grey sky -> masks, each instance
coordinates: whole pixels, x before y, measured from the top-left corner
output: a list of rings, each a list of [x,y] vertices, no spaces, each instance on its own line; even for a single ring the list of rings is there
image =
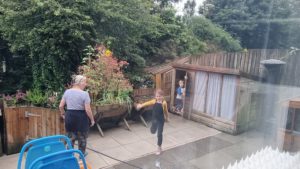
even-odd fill
[[[184,5],[187,0],[182,0],[178,3],[174,4],[175,9],[179,12],[176,13],[179,15],[183,15],[183,9]],[[197,13],[199,5],[203,3],[205,1],[203,0],[195,0],[196,2],[196,13]]]

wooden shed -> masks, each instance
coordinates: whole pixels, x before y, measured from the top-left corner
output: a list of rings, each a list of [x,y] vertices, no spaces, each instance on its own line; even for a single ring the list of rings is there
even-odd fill
[[[277,136],[278,136],[277,141],[280,146],[282,146],[283,150],[288,151],[296,152],[300,150],[300,97],[296,98],[293,98],[283,102],[282,107],[282,111],[280,117],[280,125],[278,129]]]
[[[238,133],[239,124],[238,117],[239,113],[243,113],[238,111],[239,99],[240,74],[239,70],[224,68],[216,68],[212,67],[187,64],[182,64],[174,63],[173,65],[174,69],[173,76],[176,82],[180,79],[185,79],[186,89],[186,96],[184,100],[184,117],[196,121],[203,123],[211,127],[233,134]],[[171,105],[174,105],[175,95],[175,91],[178,85],[173,81],[171,89]]]
[[[257,117],[253,108],[255,102],[255,98],[251,90],[256,90],[255,87],[249,85],[248,79],[243,77],[239,69],[214,67],[210,66],[203,66],[194,64],[190,64],[191,60],[188,56],[163,65],[147,68],[146,71],[152,74],[155,82],[155,87],[163,89],[170,109],[175,105],[176,89],[179,85],[179,80],[184,80],[186,91],[183,107],[184,111],[183,117],[189,119],[202,123],[206,125],[231,134],[237,134],[254,126]]]
[[[170,105],[171,97],[171,91],[172,86],[175,82],[175,71],[172,65],[176,63],[181,64],[188,63],[190,62],[190,58],[188,57],[182,57],[184,58],[179,58],[174,60],[171,62],[165,64],[147,68],[145,69],[146,71],[147,72],[153,75],[153,79],[155,83],[155,88],[157,89],[159,88],[163,90],[165,95],[165,98]]]

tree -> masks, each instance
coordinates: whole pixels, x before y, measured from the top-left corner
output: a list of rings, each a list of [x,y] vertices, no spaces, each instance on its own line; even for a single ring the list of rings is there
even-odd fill
[[[71,73],[75,72],[77,65],[81,62],[82,52],[86,45],[92,43],[94,34],[93,22],[89,16],[85,14],[89,6],[87,1],[60,1],[56,0],[42,1],[37,0],[33,1],[27,0],[17,0],[13,1],[1,1],[1,10],[0,23],[1,25],[0,30],[4,38],[9,42],[11,52],[15,54],[19,53],[21,56],[25,56],[27,66],[31,65],[31,70],[33,78],[33,86],[40,89],[44,89],[55,90],[61,87],[68,82]]]
[[[192,17],[188,25],[188,28],[192,31],[195,36],[195,37],[199,39],[199,41],[205,42],[205,47],[206,45],[205,51],[208,52],[212,52],[224,50],[229,52],[238,51],[242,49],[239,41],[233,38],[230,34],[225,31],[220,27],[212,23],[211,21],[200,16],[195,16],[193,17]]]
[[[6,40],[0,39],[0,58],[1,68],[0,73],[1,71],[0,78],[0,85],[1,93],[14,93],[19,89],[30,88],[31,86],[32,78],[30,69],[30,65],[26,65],[27,59],[23,57],[20,57],[20,55],[16,54],[13,55],[9,50],[8,42]],[[2,73],[2,65],[4,61],[5,63],[6,71]]]
[[[195,14],[195,10],[196,4],[195,0],[189,0],[184,4],[184,8],[183,10],[185,15],[189,17],[193,16]]]
[[[164,8],[169,6],[173,3],[176,3],[180,1],[181,0],[155,0],[156,3],[158,3],[160,8]]]
[[[199,12],[215,23],[219,24],[234,36],[240,39],[243,47],[250,48],[288,48],[294,43],[291,39],[291,30],[299,30],[299,21],[291,20],[298,11],[300,3],[295,0],[229,0],[225,1],[219,0],[206,0],[200,8]],[[298,5],[298,9],[294,7]]]
[[[170,3],[178,2],[175,0],[104,0],[50,0],[46,1],[38,0],[18,0],[8,1],[0,0],[0,34],[7,45],[12,56],[17,55],[21,57],[24,61],[26,69],[26,79],[31,79],[32,76],[33,87],[38,89],[57,90],[69,82],[71,74],[76,73],[77,69],[85,55],[84,49],[89,45],[102,44],[112,51],[118,59],[127,61],[129,65],[125,70],[127,75],[134,76],[143,69],[145,65],[157,64],[170,60],[179,56],[195,54],[205,51],[205,47],[210,40],[200,37],[205,34],[195,34],[197,28],[202,29],[201,25],[196,24],[190,29],[187,24],[183,22],[181,18],[176,16],[176,12]],[[231,47],[219,45],[217,39],[218,49],[223,47],[227,50],[232,50]],[[227,38],[220,38],[220,44],[226,44],[225,40],[232,41]],[[22,71],[22,68],[14,67],[15,70]],[[219,32],[217,36],[224,34]],[[194,12],[190,10],[190,15]],[[13,58],[7,54],[7,57]]]
[[[156,63],[160,63],[183,54],[189,53],[189,49],[186,45],[185,38],[186,32],[180,18],[175,16],[175,10],[170,6],[159,8],[159,4],[154,3],[150,1],[132,0],[125,1],[121,0],[114,0],[112,4],[110,1],[102,0],[94,9],[95,13],[92,16],[95,23],[99,39],[105,42],[105,45],[109,47],[116,55],[129,62],[129,70],[133,71],[133,69],[143,68],[147,61]],[[160,10],[151,10],[153,9],[158,9]]]

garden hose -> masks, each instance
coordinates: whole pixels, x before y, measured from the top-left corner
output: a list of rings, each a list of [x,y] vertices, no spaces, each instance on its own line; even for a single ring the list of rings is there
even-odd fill
[[[140,167],[133,164],[131,164],[125,161],[121,160],[118,159],[103,153],[91,148],[87,147],[85,148],[96,153],[107,157],[120,162],[128,165],[138,169],[144,169]],[[79,145],[77,144],[76,144],[74,145]]]

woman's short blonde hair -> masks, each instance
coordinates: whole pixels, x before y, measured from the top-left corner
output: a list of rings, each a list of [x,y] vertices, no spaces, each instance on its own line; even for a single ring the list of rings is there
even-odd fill
[[[72,78],[72,84],[74,85],[78,85],[83,82],[86,78],[85,76],[81,75],[73,75]]]

